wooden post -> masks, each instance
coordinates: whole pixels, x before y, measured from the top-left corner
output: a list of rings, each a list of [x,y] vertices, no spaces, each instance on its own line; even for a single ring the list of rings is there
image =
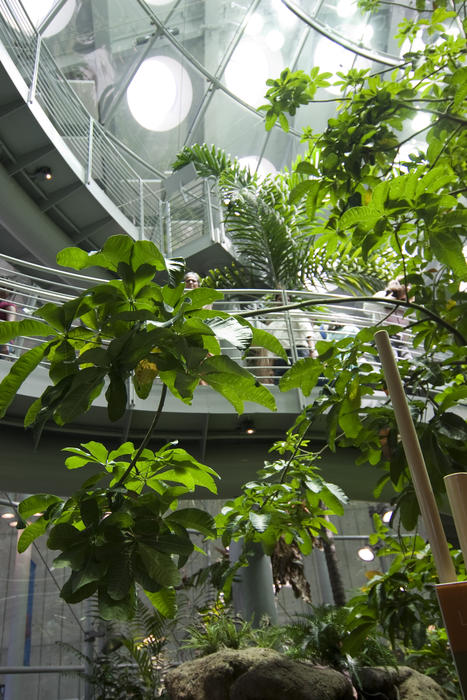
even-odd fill
[[[456,581],[456,572],[449,551],[446,538],[418,439],[388,335],[384,329],[375,333],[375,338],[398,427],[414,486],[424,523],[428,533],[428,538],[432,551],[440,582],[445,583]]]
[[[428,536],[440,582],[436,587],[437,594],[459,679],[463,698],[467,699],[467,581],[458,581],[432,489],[395,359],[387,332],[383,330],[375,333],[375,338],[398,427],[424,523],[428,532]],[[463,511],[458,518],[461,530],[459,537],[467,546],[467,517],[465,513],[466,501],[456,495],[454,509]],[[467,486],[464,479],[463,484],[465,500],[467,493]],[[467,473],[458,476],[466,477]]]

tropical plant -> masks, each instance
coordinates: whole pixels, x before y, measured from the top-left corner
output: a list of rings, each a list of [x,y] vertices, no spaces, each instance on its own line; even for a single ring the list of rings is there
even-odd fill
[[[446,630],[442,627],[430,626],[427,630],[426,640],[424,645],[418,649],[407,649],[406,664],[429,676],[439,683],[444,689],[449,698],[457,700],[461,697],[461,692],[459,686],[459,679],[452,660],[452,654]]]
[[[246,288],[291,289],[311,288],[315,283],[334,284],[346,289],[374,292],[383,286],[382,280],[388,277],[388,259],[383,260],[374,255],[362,262],[360,251],[353,249],[346,240],[336,241],[333,249],[322,246],[310,225],[309,209],[292,196],[292,188],[301,179],[292,173],[281,173],[261,179],[229,158],[222,150],[204,145],[185,146],[172,166],[176,170],[191,162],[200,177],[217,179],[226,230],[235,245],[238,260],[223,268],[211,271],[204,283],[221,288],[242,287]]]
[[[391,260],[391,273],[408,291],[408,300],[391,300],[388,304],[405,312],[404,327],[398,324],[388,329],[392,336],[410,329],[416,351],[399,358],[399,366],[439,506],[445,508],[443,475],[465,469],[467,427],[457,410],[467,397],[466,377],[467,299],[465,284],[467,265],[463,251],[467,213],[465,205],[467,149],[465,4],[461,3],[420,3],[416,7],[427,11],[415,21],[405,22],[399,29],[400,42],[422,31],[437,40],[420,51],[406,53],[399,68],[375,72],[352,70],[333,79],[344,93],[337,100],[339,111],[322,134],[314,134],[310,128],[304,129],[303,136],[309,150],[295,166],[289,200],[305,207],[307,228],[317,240],[317,245],[336,250],[337,242],[345,240],[364,262],[373,254]],[[385,390],[384,381],[375,362],[374,329],[364,329],[354,336],[337,341],[325,340],[316,342],[317,358],[302,359],[279,381],[281,390],[299,387],[308,395],[326,380],[308,414],[316,420],[326,419],[328,444],[334,450],[337,445],[358,447],[360,458],[384,470],[376,495],[389,483],[394,488],[405,527],[413,529],[420,513],[389,402],[370,407],[368,403],[377,391]],[[277,79],[268,81],[267,104],[260,108],[266,112],[266,128],[271,128],[276,119],[285,130],[300,106],[314,102],[317,88],[333,82],[331,76],[314,67],[309,74],[285,69]],[[401,148],[421,131],[426,135],[426,145],[420,144],[416,153],[404,158]],[[415,134],[408,121],[420,112],[427,114],[432,123]],[[359,295],[353,299],[377,305],[383,301]],[[460,32],[456,36],[446,30],[448,24],[456,21]],[[254,317],[254,312],[245,312],[245,317]],[[313,303],[325,304],[324,297]],[[387,435],[387,450],[382,440]]]
[[[105,700],[106,698],[144,700],[163,696],[163,676],[167,661],[165,653],[170,622],[153,608],[148,608],[142,601],[138,599],[134,619],[125,625],[105,622],[105,641],[100,652],[91,658],[71,645],[61,643],[85,663],[86,670],[78,674],[93,688],[95,700]],[[102,621],[97,612],[94,616],[94,626],[102,627]]]
[[[375,531],[370,537],[370,544],[377,549],[379,557],[390,557],[390,564],[387,572],[373,571],[368,572],[368,583],[347,604],[347,616],[345,622],[348,633],[342,650],[351,654],[356,653],[368,637],[380,634],[390,642],[392,650],[402,662],[414,667],[432,677],[443,685],[453,698],[459,698],[458,681],[440,611],[435,589],[438,578],[430,547],[420,535],[394,533],[391,528],[385,525],[378,514],[373,514]],[[465,579],[466,573],[461,552],[453,549],[451,553],[460,580]]]
[[[188,527],[209,537],[215,533],[212,516],[196,508],[177,508],[179,497],[199,486],[215,493],[215,471],[197,461],[175,443],[168,443],[155,452],[147,447],[161,414],[168,390],[188,404],[200,379],[222,394],[241,412],[244,400],[257,401],[274,410],[274,398],[253,376],[229,358],[220,354],[219,338],[227,338],[239,348],[246,351],[251,342],[269,347],[273,352],[285,354],[275,338],[223,312],[202,308],[223,295],[212,289],[185,290],[180,281],[183,269],[179,261],[166,261],[151,242],[135,242],[123,235],[109,238],[101,252],[89,254],[75,247],[59,253],[58,263],[79,270],[98,264],[116,277],[109,282],[98,284],[63,304],[48,303],[36,311],[33,319],[1,323],[0,334],[5,339],[24,334],[46,339],[18,358],[0,386],[1,413],[5,412],[21,384],[44,357],[49,363],[50,385],[30,407],[24,422],[38,434],[49,418],[62,425],[88,410],[94,400],[104,389],[110,421],[119,419],[127,408],[127,380],[131,377],[138,397],[147,398],[157,375],[162,383],[159,404],[146,435],[137,449],[130,441],[111,451],[95,440],[67,449],[67,469],[94,466],[93,474],[67,500],[51,494],[32,495],[21,503],[18,509],[24,522],[39,511],[43,514],[27,526],[19,539],[19,551],[23,551],[39,536],[48,533],[47,547],[60,552],[53,566],[71,568],[71,573],[60,594],[70,604],[98,594],[100,616],[106,619],[130,619],[135,612],[137,583],[161,614],[172,617],[175,611],[175,587],[180,581],[179,570],[194,549]],[[159,286],[153,278],[162,269],[169,273],[169,285]]]
[[[258,479],[243,485],[241,496],[226,502],[216,520],[217,530],[225,547],[233,540],[244,539],[247,549],[249,542],[260,542],[266,553],[272,554],[281,537],[289,546],[294,541],[303,554],[310,554],[324,528],[337,532],[336,528],[325,516],[329,514],[342,514],[347,498],[341,488],[321,478],[317,464],[319,455],[309,450],[309,442],[305,437],[311,423],[305,411],[299,418],[294,427],[287,431],[285,440],[276,442],[269,451],[278,453],[278,458],[272,462],[265,462],[264,468],[258,471]]]
[[[426,642],[428,629],[432,626],[442,627],[443,625],[434,585],[437,581],[437,574],[430,547],[420,535],[394,535],[377,514],[373,514],[375,531],[370,537],[370,545],[377,547],[379,556],[389,556],[392,560],[386,573],[374,571],[368,573],[369,579],[362,592],[349,601],[348,606],[352,611],[348,619],[349,626],[353,631],[348,644],[348,648],[357,648],[362,637],[366,632],[380,628],[394,649],[401,644],[406,648],[420,649]],[[452,555],[460,579],[465,578],[465,568],[460,551],[453,550]]]
[[[226,648],[237,649],[251,646],[252,634],[252,628],[250,623],[243,620],[230,609],[219,597],[214,604],[198,611],[198,621],[187,629],[188,635],[183,644],[183,648],[192,649],[200,656],[211,654]]]
[[[353,677],[358,679],[358,668],[362,666],[390,666],[397,667],[396,657],[387,644],[386,640],[375,632],[367,635],[358,649],[354,649],[352,654],[347,653],[346,643],[349,637],[348,614],[347,608],[327,606],[313,606],[309,613],[297,616],[297,621],[286,627],[285,634],[287,640],[287,654],[295,658],[304,658],[317,664],[329,666],[340,670],[349,672]]]

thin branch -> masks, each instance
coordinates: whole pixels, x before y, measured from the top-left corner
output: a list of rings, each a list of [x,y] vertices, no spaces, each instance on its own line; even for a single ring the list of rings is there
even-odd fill
[[[394,232],[395,238],[399,251],[402,263],[404,280],[404,284],[405,288],[406,296],[408,296],[408,292],[407,273],[405,258],[403,252],[401,242],[399,236],[399,231],[401,224],[399,224]],[[397,306],[395,310],[396,312],[398,307]]]
[[[462,128],[463,127],[459,124],[449,136],[443,144],[442,148],[441,149],[430,166],[429,171],[433,169],[441,156],[445,151],[450,142],[458,133]]]
[[[305,308],[312,306],[327,305],[337,305],[352,302],[366,302],[390,304],[406,307],[420,312],[446,329],[459,340],[462,345],[467,345],[467,340],[461,332],[448,322],[435,313],[428,309],[412,302],[407,302],[400,300],[394,300],[388,297],[382,298],[372,296],[358,297],[353,296],[336,299],[323,297],[312,301],[306,301],[270,308],[263,308],[259,310],[243,311],[238,312],[234,315],[246,318],[273,313],[281,313],[289,310]]]
[[[390,6],[395,6],[410,10],[410,11],[419,13],[419,14],[423,12],[432,13],[434,12],[434,10],[425,8],[424,10],[419,11],[416,7],[412,7],[408,5],[401,3],[385,0],[380,0],[379,4],[382,4]]]
[[[410,106],[410,109],[420,112],[432,114],[439,117],[441,119],[448,119],[457,122],[462,125],[467,125],[467,119],[459,115],[456,115],[451,113],[441,112],[437,110],[432,110],[425,107],[421,108]],[[407,106],[404,101],[397,101],[402,106]],[[431,123],[429,126],[432,127]]]
[[[158,422],[162,412],[166,397],[167,391],[167,385],[163,384],[159,404],[157,410],[145,436],[138,450],[124,473],[117,483],[116,487],[122,486],[145,448],[150,440],[153,432]]]

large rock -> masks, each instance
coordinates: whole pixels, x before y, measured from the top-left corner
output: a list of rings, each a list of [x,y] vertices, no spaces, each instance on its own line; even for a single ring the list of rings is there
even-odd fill
[[[400,700],[447,700],[447,695],[442,687],[435,681],[431,678],[409,667],[399,667],[399,678],[398,683]]]
[[[391,668],[359,668],[358,673],[358,684],[361,688],[363,697],[373,700],[446,700],[447,696],[441,686],[429,677],[411,668],[402,666],[397,669]]]
[[[308,663],[292,660],[270,649],[250,648],[241,650],[227,649],[193,661],[186,662],[168,673],[166,680],[167,689],[172,700],[285,700],[353,700],[354,696],[351,683],[344,675],[333,669],[315,666]]]

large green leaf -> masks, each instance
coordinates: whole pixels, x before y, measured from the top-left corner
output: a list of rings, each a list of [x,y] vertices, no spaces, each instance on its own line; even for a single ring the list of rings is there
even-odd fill
[[[124,549],[117,556],[112,558],[108,563],[108,569],[106,577],[107,594],[114,600],[122,600],[127,596],[131,586],[133,585],[133,580],[130,563],[129,552]]]
[[[89,585],[90,583],[99,581],[106,571],[108,566],[107,562],[99,562],[90,558],[83,567],[78,570],[74,571],[70,577],[70,585],[71,593],[74,594],[80,589]]]
[[[273,396],[265,387],[260,385],[254,376],[241,367],[227,356],[209,357],[203,362],[200,373],[203,380],[230,401],[238,413],[243,413],[244,400],[261,404],[272,410],[276,410],[276,404]]]
[[[267,529],[271,521],[272,515],[269,513],[259,513],[252,510],[249,514],[249,519],[255,530],[262,533]]]
[[[175,564],[169,555],[161,552],[139,541],[138,546],[138,550],[141,560],[150,576],[160,585],[164,587],[168,587],[178,585],[180,581],[180,574]]]
[[[282,376],[279,382],[279,387],[281,391],[288,391],[292,389],[299,388],[307,397],[315,387],[322,372],[322,367],[320,361],[310,357],[300,359]]]
[[[251,343],[251,346],[258,346],[267,349],[275,355],[287,361],[288,358],[285,350],[281,344],[274,335],[260,328],[252,327],[253,335]]]
[[[97,591],[97,582],[95,581],[89,583],[81,587],[75,592],[73,592],[71,580],[72,574],[68,580],[63,586],[61,590],[60,597],[68,603],[75,604],[92,596]]]
[[[99,586],[98,593],[98,597],[99,615],[105,620],[119,620],[125,622],[131,620],[134,616],[136,608],[136,594],[134,585],[131,587],[127,596],[120,600],[113,600],[108,594],[105,588]],[[95,584],[88,584],[91,586]]]
[[[30,545],[36,539],[45,533],[47,526],[47,521],[41,517],[40,519],[32,523],[25,528],[21,534],[18,541],[18,552],[23,553]]]
[[[49,346],[48,341],[29,350],[20,357],[13,365],[8,375],[4,378],[0,384],[0,419],[4,416],[7,409],[15,397],[19,389],[25,380],[39,364],[43,358]]]
[[[61,502],[61,498],[57,496],[49,494],[35,494],[28,497],[19,504],[18,511],[22,518],[25,520],[38,512],[44,512],[52,503]]]
[[[188,534],[183,535],[167,532],[169,533],[162,534],[158,536],[156,546],[158,550],[168,554],[187,555],[191,554],[193,552],[194,546]]]
[[[444,229],[439,232],[432,232],[430,239],[431,246],[434,256],[440,261],[445,264],[461,279],[467,279],[467,263],[465,259],[463,249],[464,243],[456,232]]]
[[[126,384],[120,375],[113,371],[110,375],[110,382],[105,394],[108,406],[108,414],[110,421],[115,421],[120,419],[125,413],[127,406],[127,393]]]
[[[132,268],[139,276],[143,274],[142,267],[148,265],[158,270],[166,270],[166,262],[164,257],[152,241],[134,241],[133,248],[131,253],[130,262]]]
[[[176,593],[174,589],[170,588],[165,588],[154,593],[144,589],[144,592],[155,608],[166,618],[174,618],[177,609],[176,602]]]
[[[0,343],[6,343],[14,338],[22,336],[45,337],[52,335],[54,331],[49,325],[40,321],[32,319],[24,319],[20,321],[2,321],[0,324]]]
[[[188,298],[190,300],[190,304],[186,309],[187,314],[192,310],[202,309],[204,306],[209,305],[216,301],[220,301],[225,297],[222,293],[214,289],[203,287],[199,287],[185,292],[184,297],[185,305]]]
[[[359,414],[360,402],[359,400],[352,400],[346,397],[345,397],[340,405],[339,416],[339,423],[344,432],[347,437],[354,438],[357,436],[360,431],[362,426]]]
[[[382,212],[372,207],[361,206],[357,206],[349,209],[342,215],[339,222],[339,226],[341,230],[345,230],[357,224],[363,224],[367,227],[372,226],[376,221],[382,217]]]
[[[196,486],[201,486],[208,489],[212,493],[217,494],[217,487],[212,477],[203,471],[184,467],[176,469],[170,469],[160,472],[149,479],[147,483],[151,487],[155,486],[155,481],[166,481],[180,483],[187,487],[190,491],[194,491]]]
[[[51,529],[47,543],[48,548],[53,550],[58,549],[64,551],[82,542],[83,538],[83,534],[78,529],[67,523],[59,523]]]
[[[80,570],[85,564],[86,559],[89,557],[91,549],[89,541],[84,541],[75,545],[58,555],[53,562],[53,568],[61,568],[68,567],[74,570]]]
[[[165,518],[164,521],[167,525],[181,525],[183,528],[195,530],[209,537],[215,535],[216,531],[213,517],[208,513],[196,508],[184,508],[175,511]]]

